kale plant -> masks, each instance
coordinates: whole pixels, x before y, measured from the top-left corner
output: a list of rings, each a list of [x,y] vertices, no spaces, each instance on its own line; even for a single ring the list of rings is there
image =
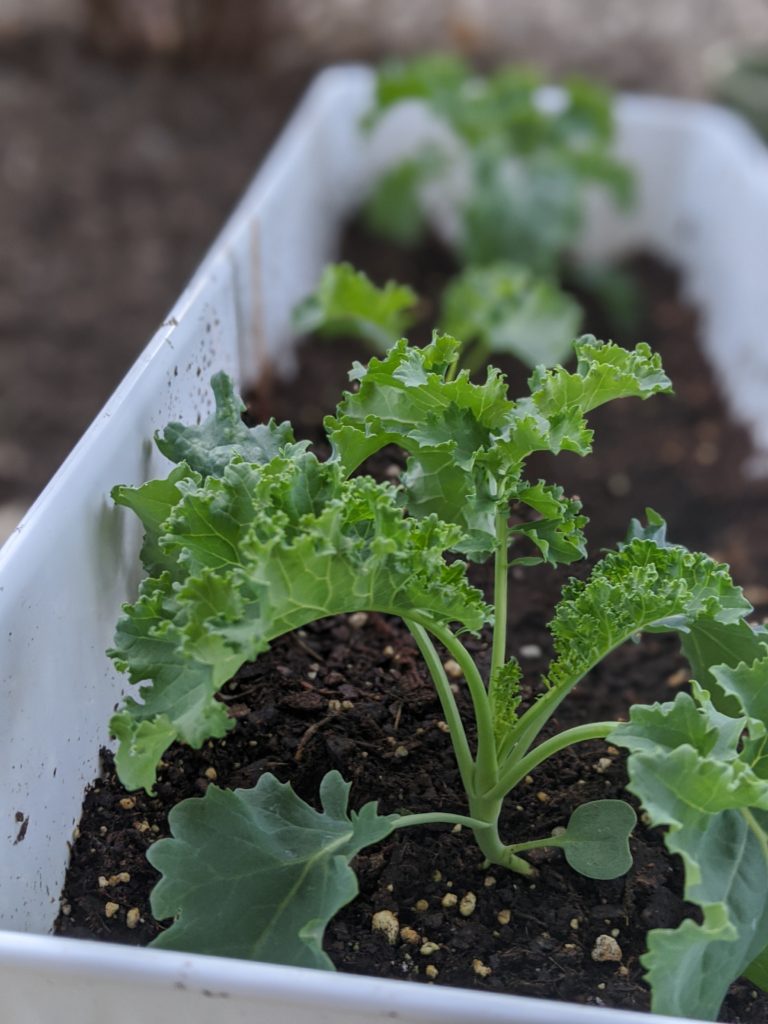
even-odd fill
[[[578,303],[548,279],[514,263],[496,263],[489,266],[467,267],[449,282],[443,294],[439,321],[441,331],[461,340],[455,364],[478,372],[492,355],[513,355],[531,368],[538,365],[553,366],[567,359],[572,351],[572,340],[581,325],[582,311]],[[315,291],[296,307],[293,320],[298,332],[332,336],[356,337],[377,353],[385,354],[414,321],[420,297],[409,287],[390,281],[380,289],[349,263],[328,264]]]
[[[761,639],[743,620],[751,609],[722,564],[667,542],[663,521],[652,512],[645,527],[635,522],[625,543],[599,560],[587,578],[567,584],[550,624],[555,654],[534,701],[522,701],[520,665],[507,651],[507,590],[511,565],[570,564],[586,554],[580,503],[551,483],[525,477],[526,460],[535,452],[589,454],[593,437],[585,416],[603,403],[622,397],[648,398],[671,390],[659,359],[645,344],[631,351],[585,336],[575,343],[575,370],[537,368],[530,380],[530,394],[513,402],[501,373],[490,367],[482,384],[454,371],[459,343],[438,333],[423,350],[399,340],[386,355],[350,371],[354,386],[324,423],[332,455],[321,462],[285,423],[246,427],[229,379],[215,376],[216,414],[202,426],[169,425],[156,443],[176,465],[166,479],[114,490],[115,500],[137,512],[146,528],[142,557],[148,576],[119,622],[112,658],[141,689],[112,719],[118,775],[128,788],[152,791],[162,754],[174,740],[198,747],[234,727],[216,694],[244,662],[257,658],[279,636],[327,616],[364,610],[400,616],[414,637],[440,701],[466,797],[466,813],[379,814],[375,804],[348,811],[348,786],[336,771],[324,777],[317,811],[267,773],[252,790],[223,791],[212,784],[204,797],[181,802],[170,814],[172,837],[155,843],[148,856],[163,876],[151,896],[154,915],[175,920],[154,945],[319,967],[332,966],[321,945],[326,923],[358,890],[349,862],[359,850],[398,829],[426,823],[462,824],[472,832],[487,861],[529,877],[536,873],[525,851],[558,846],[573,869],[591,878],[610,879],[628,871],[635,812],[622,800],[600,800],[579,805],[558,835],[501,837],[499,823],[503,802],[518,783],[564,747],[607,737],[631,749],[632,786],[655,821],[669,825],[669,847],[682,853],[690,870],[688,896],[704,906],[705,924],[652,933],[648,965],[658,1009],[673,1011],[680,985],[696,986],[696,969],[723,963],[701,986],[700,1012],[715,1014],[718,994],[766,946],[768,884],[746,898],[750,872],[766,875],[766,711],[758,684],[768,663]],[[540,738],[557,707],[610,651],[643,631],[679,633],[702,686],[671,706],[637,709],[627,725],[601,720]],[[358,473],[368,457],[390,443],[401,446],[409,458],[398,486]],[[444,667],[445,652],[459,664],[470,697],[474,729],[468,730]],[[493,605],[467,579],[468,562],[494,563]],[[491,626],[490,665],[482,671],[461,638]],[[715,865],[743,850],[738,880],[713,881]],[[671,993],[658,964],[674,955],[678,987]]]
[[[429,140],[416,154],[391,165],[377,182],[363,210],[363,218],[373,233],[406,247],[422,242],[426,228],[425,188],[453,173],[462,153],[468,168],[468,187],[457,212],[460,225],[456,255],[463,268],[444,290],[439,327],[472,349],[461,362],[475,370],[494,354],[512,354],[530,366],[553,366],[567,359],[581,323],[582,307],[557,284],[583,220],[587,188],[598,186],[609,189],[617,201],[627,205],[632,195],[630,171],[612,155],[613,123],[609,94],[593,83],[573,78],[558,90],[545,86],[541,78],[530,70],[506,68],[486,78],[473,74],[458,57],[429,56],[385,64],[377,73],[375,102],[363,124],[371,130],[393,107],[407,101],[422,101],[460,142],[460,150]],[[357,336],[381,354],[400,338],[413,318],[417,297],[408,287],[391,282],[380,290],[347,263],[326,268],[315,292],[296,308],[296,326],[300,331]],[[574,265],[568,272],[580,287],[596,296],[613,323],[622,328],[632,327],[637,318],[637,295],[629,278],[616,268]]]
[[[586,191],[590,186],[607,190],[619,204],[628,205],[632,194],[631,172],[612,153],[614,129],[609,93],[590,80],[571,78],[557,88],[546,86],[540,75],[531,69],[506,67],[486,77],[475,74],[458,56],[432,55],[385,63],[377,73],[374,105],[364,124],[373,129],[392,108],[407,101],[421,102],[449,130],[468,160],[468,190],[460,210],[459,250],[462,261],[476,266],[510,259],[543,273],[556,274],[563,256],[574,242],[583,220]],[[426,224],[423,198],[425,186],[446,176],[456,164],[456,150],[432,140],[408,159],[393,163],[376,184],[363,212],[372,231],[406,246],[422,240]]]

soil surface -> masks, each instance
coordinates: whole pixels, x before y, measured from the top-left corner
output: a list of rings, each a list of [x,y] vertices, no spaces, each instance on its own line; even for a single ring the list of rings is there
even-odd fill
[[[181,798],[199,795],[213,782],[226,787],[251,787],[265,770],[293,783],[300,796],[314,802],[320,778],[335,767],[352,783],[352,806],[379,799],[381,811],[463,810],[457,773],[438,702],[416,648],[399,621],[372,614],[334,618],[282,638],[255,664],[246,665],[221,694],[236,725],[227,738],[195,751],[176,745],[166,754],[155,797],[125,793],[115,778],[110,754],[104,753],[104,771],[87,796],[57,927],[60,934],[144,945],[161,929],[149,912],[148,893],[158,876],[143,858],[148,845],[167,833],[167,810]],[[649,1008],[639,960],[649,928],[676,926],[693,909],[683,904],[681,865],[666,853],[659,832],[639,826],[633,838],[634,867],[625,878],[597,884],[570,871],[558,850],[536,853],[540,876],[533,882],[496,868],[485,869],[471,834],[441,825],[401,831],[356,859],[361,895],[337,916],[327,931],[326,949],[340,970],[620,1007]],[[595,456],[542,459],[529,472],[559,482],[580,495],[592,520],[588,532],[592,556],[623,537],[629,518],[651,505],[668,518],[672,538],[727,560],[760,614],[768,608],[768,541],[759,526],[768,488],[744,477],[748,438],[727,422],[714,381],[695,344],[696,316],[677,300],[674,274],[642,258],[631,265],[645,296],[645,320],[640,336],[661,352],[678,397],[614,403],[594,414]],[[517,789],[507,801],[501,834],[516,842],[552,832],[582,801],[626,796],[624,758],[616,749],[595,741],[558,756]],[[676,639],[651,635],[614,653],[579,686],[549,726],[549,733],[590,720],[625,716],[631,703],[671,699],[688,678]],[[566,577],[588,572],[586,564],[556,571],[543,567],[513,569],[509,607],[509,648],[523,664],[528,701],[552,651],[546,625]],[[333,406],[352,358],[366,358],[352,343],[315,342],[302,348],[300,381],[276,387],[268,408],[256,397],[254,411],[292,418],[299,436],[318,437],[318,421]],[[452,264],[434,244],[411,255],[387,250],[351,230],[344,254],[377,278],[399,277],[424,294],[423,323],[434,320],[435,298]],[[732,987],[721,1020],[762,1024],[768,1019],[768,998],[741,980]],[[374,912],[394,912],[403,931],[392,946],[370,926]],[[403,461],[396,451],[380,457],[372,471],[392,477]],[[600,935],[614,941],[617,960],[596,960],[593,954]],[[482,667],[489,654],[489,637],[467,641]],[[609,333],[597,310],[589,309],[586,324],[598,337]],[[510,363],[511,394],[523,393],[526,374]],[[472,567],[473,580],[488,591],[491,580],[487,567]],[[457,680],[457,700],[468,710],[465,687]],[[459,909],[468,893],[475,897],[471,914]]]

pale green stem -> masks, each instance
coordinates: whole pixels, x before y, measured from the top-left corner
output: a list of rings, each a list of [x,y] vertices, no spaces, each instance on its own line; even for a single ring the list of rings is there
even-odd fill
[[[498,781],[486,795],[491,799],[504,797],[526,776],[542,763],[558,752],[574,744],[596,739],[603,739],[616,728],[616,721],[604,721],[580,726],[566,730],[543,742],[525,756],[502,771]]]
[[[476,372],[487,362],[491,349],[490,345],[485,340],[478,339],[472,347],[468,355],[463,362],[464,368],[468,370],[471,376]]]
[[[753,833],[761,849],[764,859],[768,864],[768,839],[765,833],[749,809],[742,807],[740,811],[748,826]]]
[[[442,824],[461,825],[471,829],[486,828],[487,823],[471,817],[457,814],[437,812],[426,812],[406,815],[399,818],[394,825],[395,829],[426,824]]]
[[[469,791],[473,784],[474,762],[456,701],[440,659],[429,635],[422,625],[410,619],[403,619],[412,635],[425,661],[433,681],[446,723],[464,788]]]
[[[508,548],[509,544],[508,529],[508,511],[505,502],[505,507],[497,511],[495,516],[496,546],[494,576],[494,623],[490,680],[505,663],[506,657],[507,608],[508,598]]]
[[[472,658],[464,646],[448,628],[438,624],[426,624],[426,628],[440,642],[459,665],[467,682],[473,705],[477,728],[477,747],[474,777],[472,786],[467,788],[475,792],[483,792],[492,786],[498,776],[498,766],[496,754],[495,739],[490,704],[486,687]]]
[[[461,353],[461,348],[455,358],[449,366],[445,375],[445,382],[449,383],[454,380],[457,375]]]
[[[511,844],[508,849],[517,853],[528,850],[549,847],[564,847],[568,841],[565,837],[548,836],[542,839],[532,840],[517,844]]]

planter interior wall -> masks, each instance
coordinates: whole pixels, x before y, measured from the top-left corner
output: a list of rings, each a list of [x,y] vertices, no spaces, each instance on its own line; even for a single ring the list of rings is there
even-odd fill
[[[409,147],[425,128],[423,116],[407,111],[387,123],[369,146],[356,128],[371,96],[372,72],[356,67],[332,69],[320,75],[205,261],[141,357],[0,554],[0,705],[3,709],[0,769],[6,782],[0,804],[0,1006],[6,1021],[101,1021],[106,1007],[115,1024],[141,1017],[145,1024],[183,1013],[191,1023],[207,1020],[212,1006],[221,1022],[376,1021],[395,1013],[404,1021],[586,1022],[598,1020],[598,1010],[550,1003],[161,952],[102,946],[49,937],[68,857],[67,841],[79,817],[83,791],[98,771],[98,750],[107,740],[107,722],[125,684],[105,656],[121,603],[135,596],[140,538],[132,517],[113,509],[108,492],[116,482],[137,483],[163,471],[151,435],[171,418],[192,422],[209,414],[209,377],[222,368],[241,381],[255,380],[266,359],[287,370],[292,363],[290,309],[313,287],[324,263],[334,256],[341,220],[361,199],[374,168],[396,155],[390,140]],[[629,217],[595,201],[581,247],[586,256],[609,256],[640,247],[667,258],[681,269],[687,294],[702,310],[703,344],[718,373],[735,416],[751,428],[756,446],[755,469],[768,467],[766,296],[762,275],[768,263],[768,156],[754,135],[726,111],[678,101],[625,96],[618,102],[619,151],[637,169],[639,201]],[[450,236],[449,206],[439,194],[432,197],[438,226]],[[606,1023],[648,1019],[621,1011],[599,1011]]]

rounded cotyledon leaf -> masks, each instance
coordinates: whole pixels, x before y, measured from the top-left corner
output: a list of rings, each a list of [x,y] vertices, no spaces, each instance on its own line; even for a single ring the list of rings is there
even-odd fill
[[[630,805],[621,800],[604,799],[586,803],[578,807],[571,816],[565,833],[557,837],[557,845],[562,847],[567,861],[574,870],[587,877],[600,880],[609,880],[625,874],[633,864],[628,840],[636,822],[636,814]]]

